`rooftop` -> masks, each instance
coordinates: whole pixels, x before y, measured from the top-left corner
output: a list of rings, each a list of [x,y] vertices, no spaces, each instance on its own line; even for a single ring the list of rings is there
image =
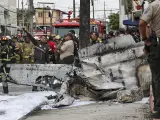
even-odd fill
[[[35,10],[38,9],[44,10],[42,9],[47,10],[53,10],[62,12],[62,14],[68,14],[68,13],[63,11],[59,9],[51,9],[50,7],[46,7],[42,8],[38,7],[39,8],[35,8]]]

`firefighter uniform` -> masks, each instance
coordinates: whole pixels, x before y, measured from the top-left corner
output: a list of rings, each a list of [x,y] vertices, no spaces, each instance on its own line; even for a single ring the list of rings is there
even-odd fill
[[[12,41],[14,42],[15,46],[15,53],[16,63],[21,63],[22,51],[22,44],[16,40],[18,39],[14,37]]]
[[[15,44],[12,43],[14,42],[10,41],[12,40],[5,37],[2,37],[0,42],[1,46],[0,44],[1,49],[0,58],[1,65],[0,66],[1,79],[3,84],[3,90],[5,94],[8,94],[8,87],[7,78],[6,76],[9,72],[9,68],[7,68],[7,64],[15,63],[16,62],[15,53]]]
[[[152,84],[154,99],[154,110],[157,111],[156,113],[152,115],[153,118],[157,118],[156,117],[160,118],[160,0],[156,0],[149,5],[149,6],[144,12],[141,18],[140,24],[140,28],[142,39],[145,43],[145,48],[147,48],[146,51],[148,51],[149,57],[148,55],[148,60],[150,67],[152,75]],[[150,24],[151,29],[152,33],[152,35],[150,35],[150,39],[148,39],[146,34],[143,28],[144,28],[148,25],[146,23]],[[154,34],[155,33],[157,34]]]
[[[22,49],[23,47],[22,54],[23,63],[33,63],[34,62],[33,53],[33,45],[30,43],[26,43],[26,42],[22,44]]]

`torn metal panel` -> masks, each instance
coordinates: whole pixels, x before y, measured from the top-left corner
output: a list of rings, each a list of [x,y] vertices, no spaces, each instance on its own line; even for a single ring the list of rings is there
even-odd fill
[[[129,89],[139,88],[139,82],[137,79],[137,68],[142,64],[146,62],[144,53],[143,52],[143,47],[142,43],[135,43],[133,39],[130,35],[125,35],[127,36],[118,37],[108,40],[109,44],[97,44],[83,49],[79,51],[82,68],[77,68],[72,66],[66,65],[51,64],[41,65],[10,65],[11,69],[9,75],[15,80],[19,83],[33,84],[42,84],[47,86],[46,81],[50,82],[49,78],[58,79],[63,81],[61,88],[60,95],[67,94],[76,97],[79,95],[83,95],[92,98],[96,99],[111,98],[115,98],[118,91],[124,88]],[[142,77],[147,75],[142,73]],[[72,74],[66,74],[70,72]],[[37,82],[37,80],[40,81],[41,82]],[[44,79],[46,76],[46,80]]]
[[[143,46],[143,42],[139,43],[136,43],[132,37],[131,35],[124,35],[124,36],[112,38],[113,39],[109,39],[107,44],[99,43],[101,44],[96,44],[92,46],[85,48],[79,51],[79,54],[80,58],[85,59],[83,58],[95,56],[97,54],[101,52],[104,54],[111,53],[118,50],[118,49],[122,49],[125,50],[125,49],[134,47]]]
[[[30,84],[28,83],[34,84],[37,78],[41,76],[54,76],[59,79],[65,80],[66,78],[66,73],[69,72],[73,69],[73,66],[65,65],[49,64],[12,64],[7,67],[10,67],[10,71],[9,75],[15,80],[19,83],[21,83],[26,84],[24,83]]]

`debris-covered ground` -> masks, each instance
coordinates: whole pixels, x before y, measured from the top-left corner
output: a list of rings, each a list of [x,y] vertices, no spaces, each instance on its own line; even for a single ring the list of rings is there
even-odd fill
[[[35,112],[29,117],[25,119],[28,120],[44,120],[42,119],[50,120],[54,119],[55,120],[150,120],[149,117],[150,112],[149,111],[148,112],[149,108],[148,104],[137,103],[127,104],[114,104],[107,102],[101,102],[99,103],[94,103],[89,105],[73,107],[71,108],[63,108],[55,110],[50,110]]]
[[[50,108],[50,105],[46,103],[52,103],[50,102],[54,100],[47,100],[44,96],[49,95],[54,92],[44,93],[28,93],[31,92],[31,88],[22,86],[10,85],[12,89],[10,89],[10,94],[9,96],[3,95],[0,96],[0,104],[4,103],[5,107],[3,107],[4,108],[8,110],[8,108],[10,113],[7,118],[6,114],[7,115],[5,111],[1,109],[1,111],[0,120],[5,114],[5,117],[3,117],[3,120],[19,120],[15,118],[17,117],[22,119],[22,120],[26,119],[27,120],[45,120],[43,119],[50,120],[54,119],[67,120],[149,120],[148,115],[149,117],[150,111],[148,103],[148,98],[146,98],[139,102],[127,104],[121,104],[117,102],[113,101],[114,102],[108,101],[104,102],[98,101],[100,102],[94,101],[90,101],[91,99],[85,97],[80,100],[75,100],[71,106],[62,107],[57,109],[58,108]],[[36,108],[38,102],[40,103],[45,101],[46,102],[42,105],[38,106],[38,108]],[[17,91],[15,92],[19,94],[14,94],[16,93],[11,91],[16,89]],[[23,93],[18,93],[19,90],[24,92]],[[7,104],[9,105],[7,109]],[[27,113],[28,115],[24,117]],[[26,90],[27,93],[25,93]],[[14,96],[17,95],[19,96]],[[22,113],[23,110],[23,115]]]

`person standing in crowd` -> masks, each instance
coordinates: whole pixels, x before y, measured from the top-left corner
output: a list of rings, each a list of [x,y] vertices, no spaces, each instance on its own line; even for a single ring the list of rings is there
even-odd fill
[[[90,40],[92,45],[98,43],[98,33],[93,32],[91,35],[91,40]]]
[[[160,0],[156,0],[156,1],[151,2],[149,6],[144,12],[139,23],[139,29],[142,41],[144,41],[145,46],[145,50],[148,54],[148,63],[149,63],[152,75],[152,84],[154,100],[154,111],[156,111],[152,114],[152,118],[160,118],[160,43],[159,45],[160,39]],[[150,24],[151,30],[152,31],[150,35],[150,37],[148,37],[147,32],[147,25]]]
[[[98,38],[98,43],[102,43],[103,37],[102,33],[99,33]]]
[[[73,39],[74,39],[72,34],[70,33],[68,33],[65,37],[65,41],[61,43],[63,44],[61,45],[60,49],[57,49],[57,50],[60,54],[60,62],[58,63],[63,64],[73,64],[74,62],[74,43]]]
[[[55,40],[56,48],[55,55],[56,63],[59,63],[60,59],[60,54],[57,50],[58,48],[59,50],[61,46],[63,42],[62,43],[63,39],[62,41],[61,38],[58,34],[56,37],[55,35]]]
[[[1,77],[3,88],[3,90],[4,94],[8,94],[9,90],[8,89],[7,77],[6,74],[8,74],[10,70],[7,66],[7,64],[12,64],[16,63],[15,52],[15,44],[12,42],[10,37],[8,35],[7,37],[3,36],[2,36],[0,40],[0,64],[1,62],[0,71]]]
[[[16,63],[20,63],[22,59],[22,45],[19,41],[18,43],[18,38],[14,36],[13,38],[12,36],[12,41],[15,45],[15,51]]]
[[[77,48],[79,48],[79,41],[77,37],[76,38],[76,34],[74,30],[70,30],[69,33],[71,33],[73,35],[73,39],[76,44]]]
[[[50,53],[51,59],[50,57],[51,60],[49,61],[52,61],[55,65],[56,62],[55,57],[56,45],[53,41],[53,37],[51,36],[49,36],[48,43],[50,47],[51,51],[50,49]]]
[[[32,43],[31,43],[29,38],[26,36],[24,38],[24,43],[22,43],[22,59],[23,63],[28,64],[35,62],[34,61],[33,56],[34,52],[33,51],[34,47]]]
[[[79,48],[79,42],[78,38],[77,38],[74,30],[70,30],[69,33],[71,33],[73,35],[74,49],[74,62],[76,67],[82,67],[80,65],[80,61],[78,52]]]
[[[49,48],[50,48],[48,44],[47,43],[46,37],[44,36],[41,37],[40,41],[38,41],[29,33],[25,30],[24,31],[26,32],[27,36],[31,41],[34,45],[34,49],[35,47],[34,52],[34,60],[36,64],[44,64],[49,63]]]

